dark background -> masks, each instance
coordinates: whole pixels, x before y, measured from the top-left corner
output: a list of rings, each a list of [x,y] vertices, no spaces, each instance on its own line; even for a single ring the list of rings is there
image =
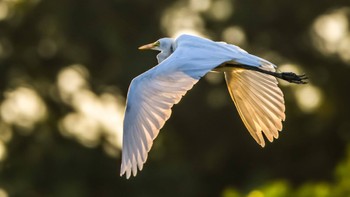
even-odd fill
[[[0,3],[0,197],[11,196],[218,196],[231,197],[246,196],[253,197],[276,196],[350,196],[350,93],[350,6],[348,0],[300,1],[206,0],[150,1],[104,0],[100,1],[84,0],[7,0]],[[155,41],[159,38],[178,34],[180,30],[188,30],[212,39],[231,42],[280,66],[281,70],[285,69],[305,73],[310,77],[310,84],[301,86],[280,83],[285,96],[287,117],[279,139],[262,149],[250,136],[239,117],[220,74],[209,74],[195,86],[173,110],[172,116],[160,133],[149,155],[148,161],[136,178],[119,177],[120,159],[120,126],[128,85],[133,78],[156,64],[155,52],[139,52],[136,47]],[[66,89],[60,86],[61,81]]]

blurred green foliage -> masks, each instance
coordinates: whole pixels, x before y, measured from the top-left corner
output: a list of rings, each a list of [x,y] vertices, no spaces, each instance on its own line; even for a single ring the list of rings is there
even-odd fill
[[[1,0],[0,5],[0,135],[0,197],[7,196],[221,196],[225,197],[314,196],[350,196],[350,152],[349,77],[350,33],[349,0],[327,1],[275,1],[182,0],[146,1],[106,0],[102,1],[80,0]],[[216,40],[232,39],[249,52],[259,55],[278,65],[292,65],[309,76],[312,89],[305,89],[295,86],[281,86],[285,94],[287,118],[279,139],[261,149],[254,141],[244,127],[230,99],[223,80],[217,78],[202,80],[174,108],[172,116],[157,138],[142,172],[129,180],[119,176],[120,151],[116,142],[121,139],[110,134],[110,123],[99,118],[101,114],[109,114],[108,109],[115,109],[115,120],[120,119],[117,113],[123,105],[129,83],[133,78],[156,64],[155,52],[138,52],[137,46],[177,33],[181,28],[190,29]],[[60,78],[66,69],[66,78]],[[316,99],[310,99],[312,95],[316,95]]]
[[[293,196],[300,197],[342,197],[349,196],[350,192],[349,186],[350,174],[349,176],[350,168],[350,147],[348,147],[347,150],[346,158],[337,165],[332,181],[326,182],[325,181],[319,182],[306,182],[296,187],[292,187],[290,183],[286,180],[275,180],[271,182],[263,183],[263,185],[253,189],[253,190],[245,194],[241,193],[235,189],[230,187],[224,190],[222,194],[223,197],[238,197],[242,196],[255,197],[295,197]]]

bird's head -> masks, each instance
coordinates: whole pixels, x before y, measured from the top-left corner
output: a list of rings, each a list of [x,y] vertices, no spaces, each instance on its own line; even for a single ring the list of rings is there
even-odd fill
[[[152,50],[165,51],[172,51],[173,45],[174,42],[172,38],[161,38],[155,42],[148,44],[142,46],[137,49],[142,50]]]
[[[174,40],[171,38],[162,38],[156,41],[156,42],[144,45],[138,48],[138,49],[143,50],[154,50],[160,51],[162,52],[157,55],[158,63],[160,63],[161,62],[171,55],[174,51],[176,47],[175,44]]]

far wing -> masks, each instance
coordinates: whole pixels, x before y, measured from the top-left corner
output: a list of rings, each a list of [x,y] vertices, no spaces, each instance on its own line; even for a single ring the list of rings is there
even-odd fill
[[[272,76],[251,70],[233,69],[233,70],[225,72],[225,77],[230,94],[243,121],[246,127],[254,139],[263,147],[265,146],[265,142],[262,133],[264,133],[268,140],[272,142],[274,138],[278,139],[278,131],[282,131],[282,122],[285,118],[285,108],[283,94],[278,85],[276,78]],[[267,69],[271,71],[275,71],[273,65],[264,65],[261,69]]]
[[[122,162],[120,175],[126,174],[128,179],[132,173],[135,177],[137,173],[137,169],[142,170],[144,162],[146,162],[148,153],[152,147],[153,141],[157,136],[160,130],[171,115],[171,109],[173,105],[178,103],[180,100],[193,86],[198,80],[191,77],[180,71],[171,73],[169,72],[159,72],[155,69],[151,69],[133,80],[129,88],[126,111],[124,121]]]

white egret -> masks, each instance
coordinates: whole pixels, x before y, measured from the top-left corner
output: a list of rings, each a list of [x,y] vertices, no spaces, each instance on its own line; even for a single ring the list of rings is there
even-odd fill
[[[171,38],[163,38],[153,43],[141,47],[138,49],[151,49],[160,51],[157,58],[159,64],[133,79],[129,87],[124,122],[122,160],[120,176],[125,173],[128,179],[132,173],[135,177],[138,170],[142,169],[152,145],[160,130],[171,115],[171,109],[173,105],[178,103],[182,97],[197,83],[200,78],[210,71],[215,71],[224,73],[229,92],[243,122],[249,132],[259,145],[265,146],[263,133],[270,142],[278,138],[278,132],[282,130],[282,123],[285,119],[285,110],[283,94],[278,85],[276,77],[298,84],[303,84],[307,78],[303,75],[299,75],[289,72],[279,73],[275,71],[276,66],[268,61],[248,53],[239,47],[222,42],[215,42],[207,39],[189,35],[182,35],[175,40]]]

